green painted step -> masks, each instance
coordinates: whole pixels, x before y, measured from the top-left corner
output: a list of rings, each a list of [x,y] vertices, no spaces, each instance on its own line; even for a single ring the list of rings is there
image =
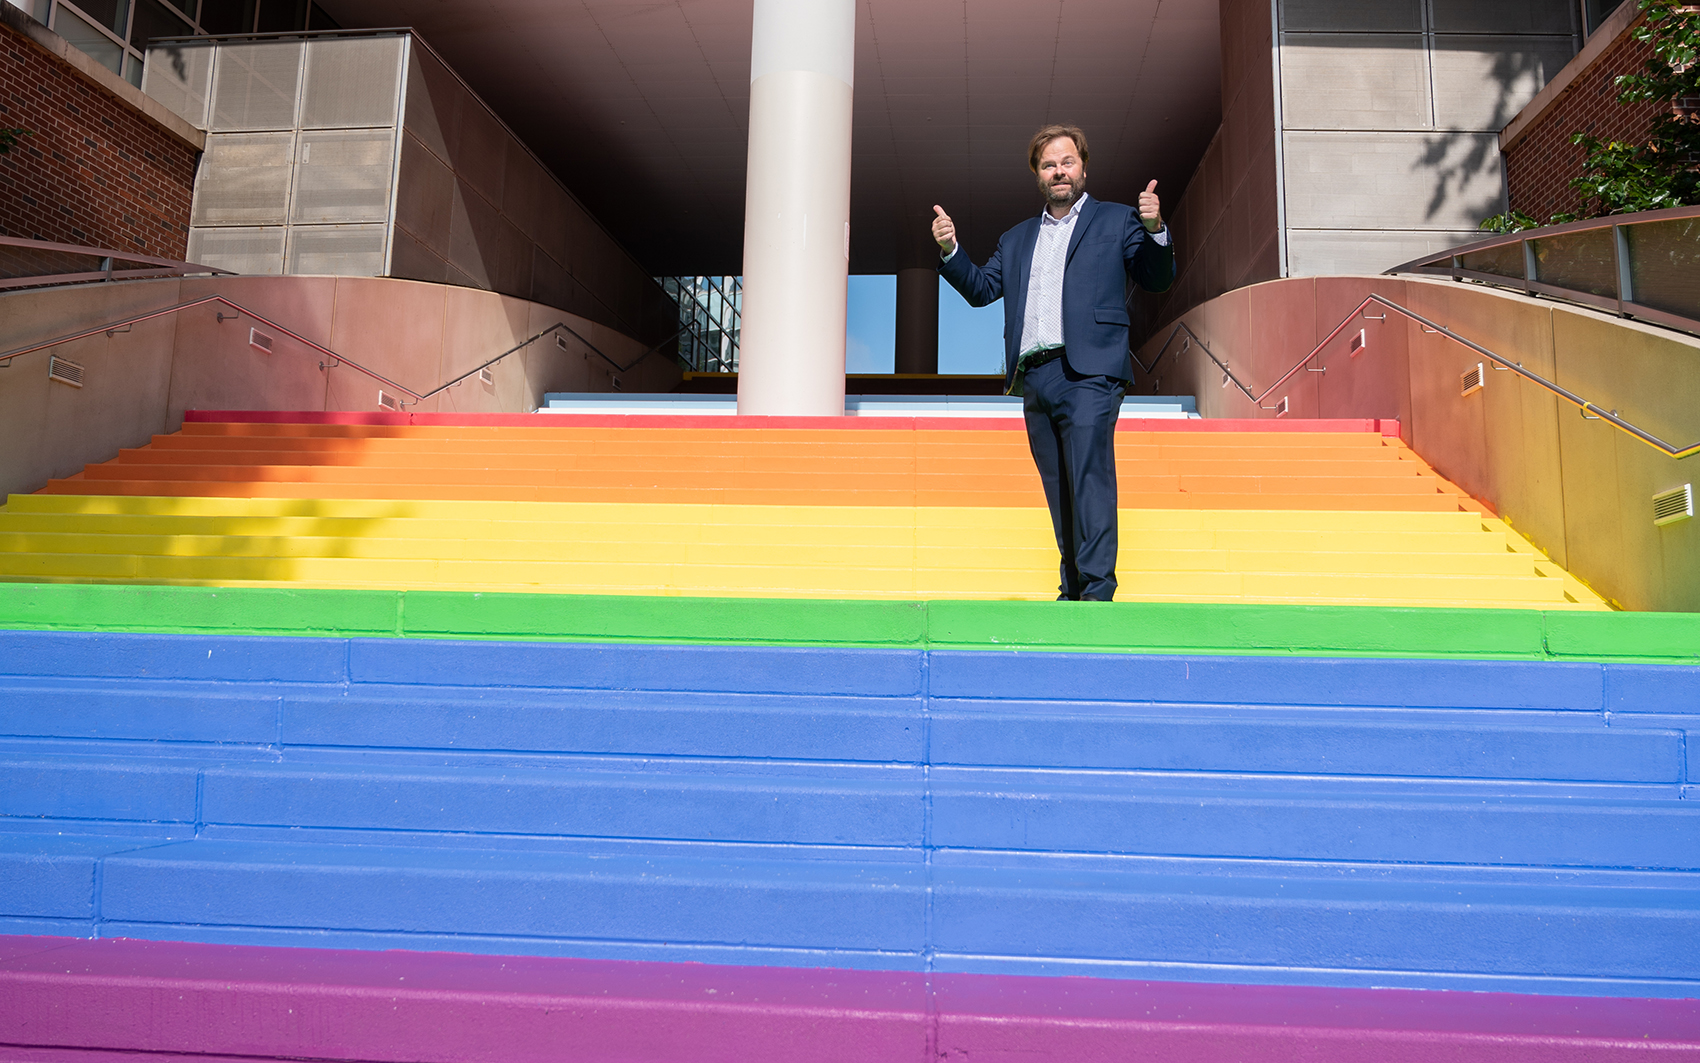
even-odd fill
[[[491,639],[1186,654],[1421,657],[1626,661],[1700,664],[1700,614],[1232,604],[793,600],[263,588],[229,588],[80,584],[0,584],[0,629]]]

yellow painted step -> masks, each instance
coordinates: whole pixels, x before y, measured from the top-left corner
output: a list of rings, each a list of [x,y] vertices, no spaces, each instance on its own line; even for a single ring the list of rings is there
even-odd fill
[[[844,596],[1050,597],[1056,561],[1046,512],[1036,509],[498,503],[17,495],[0,512],[0,580],[62,579],[408,587],[520,587],[584,593],[655,593]],[[1457,512],[1127,510],[1123,512],[1122,598],[1412,602],[1545,603],[1603,609],[1597,598],[1498,520]]]
[[[949,531],[993,528],[1049,531],[1048,515],[1037,507],[952,507],[744,506],[740,505],[300,499],[275,498],[22,495],[0,508],[0,531],[86,531],[88,518],[105,516],[144,520],[125,531],[173,534],[186,530],[183,519],[203,520],[205,531],[223,534],[375,533],[384,521],[399,521],[429,534],[528,534],[526,526],[555,530],[570,524],[596,524],[627,528],[654,525],[913,527]],[[1119,518],[1124,531],[1261,535],[1283,533],[1430,533],[1506,535],[1504,523],[1459,511],[1122,510]],[[1510,546],[1528,552],[1534,549],[1513,533]]]
[[[1045,567],[1054,560],[1054,548],[1045,529],[1023,530],[1009,543],[918,542],[911,529],[893,528],[869,542],[870,528],[775,528],[735,529],[768,533],[753,536],[714,526],[621,528],[610,526],[543,538],[170,534],[0,533],[0,555],[22,558],[32,555],[130,555],[214,559],[317,558],[568,562],[585,563],[632,561],[725,564],[747,559],[755,552],[767,563],[866,568],[896,566],[929,569],[991,568],[1000,570]],[[1178,545],[1170,538],[1151,535],[1124,536],[1121,564],[1139,569],[1178,572],[1230,571],[1245,572],[1487,575],[1522,577],[1538,575],[1533,558],[1487,544],[1474,547],[1439,545],[1427,550],[1392,550],[1372,536],[1360,533],[1307,549],[1221,549],[1208,542]],[[0,573],[12,567],[0,556]]]
[[[1054,591],[1054,554],[1036,549],[1002,557],[1009,567],[985,569],[986,556],[974,564],[932,564],[901,549],[868,548],[847,560],[839,550],[764,551],[762,563],[740,563],[724,550],[689,550],[681,557],[631,555],[569,560],[375,557],[190,557],[153,554],[12,554],[5,557],[0,579],[68,578],[216,584],[257,582],[318,586],[378,586],[403,588],[443,585],[488,589],[506,586],[569,593],[751,594],[761,596],[853,597],[973,596],[1047,598]],[[1422,603],[1471,599],[1485,605],[1515,602],[1561,605],[1568,602],[1564,578],[1444,572],[1276,572],[1205,570],[1210,555],[1200,551],[1196,569],[1185,571],[1123,567],[1123,599],[1232,597],[1250,600],[1369,601]],[[1367,555],[1354,561],[1362,568],[1370,562]]]
[[[645,565],[640,573],[613,567],[577,572],[571,584],[502,580],[496,571],[468,572],[411,573],[405,580],[382,579],[368,569],[348,578],[299,579],[294,586],[424,590],[431,589],[664,596],[1044,600],[1054,597],[1055,571],[1005,577],[1000,585],[986,572],[938,573],[924,579],[912,571],[870,571],[851,580],[843,578],[845,570],[771,567],[698,567],[687,571]],[[1456,577],[1339,577],[1322,588],[1306,581],[1292,588],[1258,580],[1257,574],[1137,573],[1124,579],[1117,596],[1119,601],[1166,601],[1435,606],[1486,608],[1601,609],[1562,597],[1562,588],[1530,587],[1527,581],[1487,581]],[[184,579],[149,571],[145,573],[115,573],[105,577],[36,575],[33,582],[142,581],[170,585],[277,586],[271,579]],[[473,585],[461,577],[479,576]]]

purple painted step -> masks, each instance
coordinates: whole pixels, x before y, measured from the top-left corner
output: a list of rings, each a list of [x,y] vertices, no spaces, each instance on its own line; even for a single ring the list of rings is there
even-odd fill
[[[419,953],[270,948],[35,937],[0,937],[0,1061],[104,1063],[145,1051],[153,1061],[289,1058],[394,1063],[539,1063],[570,1058],[581,1063],[793,1063],[923,1063],[1012,1059],[1085,1063],[1136,1058],[1161,1063],[1306,1060],[1315,1063],[1577,1063],[1614,1059],[1700,1060],[1700,1001],[1168,983],[1082,978],[915,974]]]

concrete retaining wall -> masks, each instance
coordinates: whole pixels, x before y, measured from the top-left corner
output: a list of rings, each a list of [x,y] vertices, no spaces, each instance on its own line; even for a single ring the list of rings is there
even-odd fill
[[[1205,417],[1275,417],[1274,406],[1285,396],[1293,418],[1398,417],[1404,439],[1438,471],[1495,509],[1530,540],[1616,605],[1635,610],[1700,611],[1700,524],[1692,520],[1653,526],[1651,495],[1700,479],[1700,463],[1672,459],[1601,420],[1585,420],[1574,407],[1510,373],[1486,370],[1486,387],[1469,396],[1461,396],[1460,375],[1483,360],[1471,350],[1390,313],[1387,321],[1358,320],[1311,365],[1326,372],[1301,372],[1258,406],[1230,385],[1196,347],[1177,357],[1181,336],[1154,369],[1133,382],[1135,393],[1194,394]],[[1470,284],[1384,277],[1318,277],[1275,281],[1230,292],[1184,314],[1182,320],[1256,393],[1275,382],[1372,292],[1384,296],[1487,347],[1679,446],[1700,439],[1700,340],[1589,310]],[[1137,352],[1142,364],[1151,365],[1173,330],[1166,327]],[[1363,329],[1368,348],[1352,357],[1347,343]]]
[[[549,337],[492,367],[492,384],[476,378],[408,409],[423,412],[530,412],[548,391],[668,391],[681,375],[671,356],[657,352],[632,365],[646,346],[615,330],[542,304],[469,288],[380,278],[322,277],[224,277],[137,281],[0,294],[0,352],[218,293],[422,394],[557,322],[564,322],[629,371],[622,373],[569,335],[564,349]],[[0,494],[29,491],[178,427],[186,409],[377,410],[380,384],[346,366],[320,369],[321,354],[279,335],[269,355],[249,345],[252,322],[216,319],[223,306],[209,305],[17,358],[0,376]],[[84,386],[77,389],[48,379],[49,354],[73,361],[85,369]]]

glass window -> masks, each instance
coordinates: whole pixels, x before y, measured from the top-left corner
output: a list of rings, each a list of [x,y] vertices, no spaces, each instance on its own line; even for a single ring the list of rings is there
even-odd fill
[[[255,0],[202,0],[200,18],[202,28],[209,34],[218,35],[253,32],[255,21]]]
[[[137,0],[130,38],[131,45],[138,48],[145,47],[150,39],[166,37],[188,36],[193,33],[192,26],[158,0]]]
[[[1586,32],[1591,35],[1606,18],[1610,16],[1625,0],[1583,0],[1586,20]]]
[[[79,15],[68,5],[61,4],[57,9],[53,29],[74,46],[81,50],[116,74],[120,72],[124,54],[122,46],[101,32],[97,27]]]
[[[124,33],[128,16],[128,0],[79,0],[75,6],[87,20],[119,34]]]
[[[19,8],[39,21],[46,22],[43,13],[46,6],[45,0],[6,0],[14,6]]]
[[[307,0],[261,0],[259,6],[257,31],[264,33],[298,31],[306,28]]]

